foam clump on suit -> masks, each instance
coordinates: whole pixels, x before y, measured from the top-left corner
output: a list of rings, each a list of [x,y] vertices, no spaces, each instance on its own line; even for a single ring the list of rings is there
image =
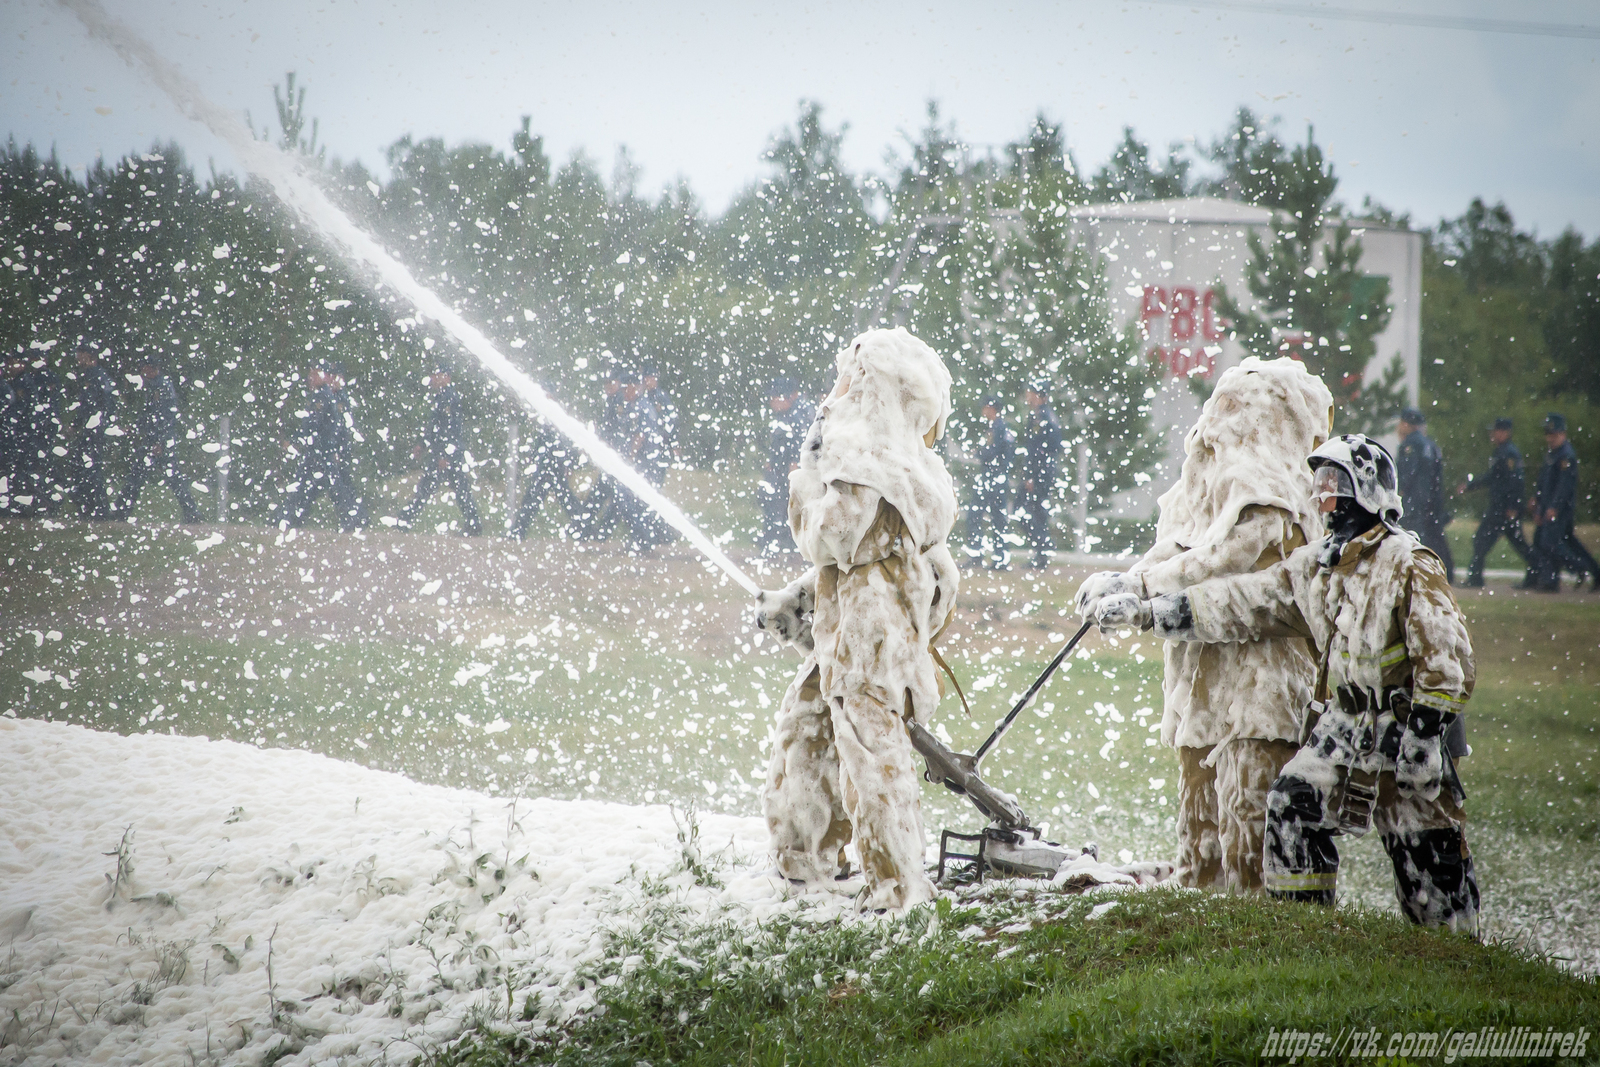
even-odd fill
[[[957,513],[954,483],[933,445],[943,435],[950,412],[950,376],[936,352],[902,328],[864,332],[837,355],[835,384],[817,413],[790,478],[789,522],[797,545],[811,569],[784,589],[761,593],[758,624],[800,648],[805,657],[778,710],[763,805],[779,873],[792,881],[812,884],[841,878],[850,871],[845,848],[853,843],[866,879],[858,904],[864,910],[899,909],[933,898],[934,888],[925,870],[919,782],[905,720],[927,723],[939,704],[940,684],[931,646],[951,621],[959,578],[947,541]]]

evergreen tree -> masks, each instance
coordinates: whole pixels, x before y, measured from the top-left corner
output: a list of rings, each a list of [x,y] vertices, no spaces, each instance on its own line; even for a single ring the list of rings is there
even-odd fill
[[[1284,179],[1291,164],[1290,153],[1273,129],[1277,120],[1265,121],[1247,107],[1240,107],[1228,132],[1209,146],[1207,155],[1221,170],[1221,175],[1199,184],[1199,192],[1273,208],[1287,208],[1289,191]]]
[[[1479,198],[1474,198],[1460,218],[1441,221],[1437,232],[1441,261],[1445,259],[1471,291],[1510,287],[1532,292],[1542,286],[1546,272],[1545,254],[1536,238],[1518,231],[1510,212],[1502,202],[1489,207]]]
[[[803,100],[795,124],[774,137],[761,157],[771,172],[734,201],[721,226],[731,262],[748,270],[747,276],[777,289],[802,279],[815,279],[843,268],[861,245],[871,225],[861,187],[842,160],[841,149],[847,126],[831,130],[823,124],[821,104]]]
[[[1114,321],[1100,265],[1073,240],[1070,208],[1087,198],[1065,148],[1043,155],[1033,151],[1026,187],[1020,187],[1021,229],[1013,233],[1002,229],[984,305],[985,317],[994,323],[993,364],[968,387],[978,394],[991,384],[1004,383],[1003,395],[1018,396],[1029,381],[1048,381],[1068,446],[1061,491],[1063,505],[1073,500],[1074,457],[1079,446],[1087,447],[1091,462],[1087,489],[1091,509],[1106,507],[1110,496],[1148,478],[1145,473],[1158,457],[1160,437],[1148,434],[1150,407],[1136,336]]]
[[[1029,382],[1049,382],[1071,455],[1083,444],[1091,455],[1091,505],[1102,507],[1110,494],[1132,485],[1153,463],[1155,442],[1147,440],[1149,412],[1135,337],[1120,333],[1112,320],[1102,273],[1071,239],[1071,208],[1086,198],[1058,127],[1040,116],[1024,138],[1006,147],[1007,170],[964,162],[967,153],[931,106],[928,122],[901,172],[893,216],[884,230],[901,238],[882,241],[884,252],[909,253],[895,288],[890,314],[947,356],[954,378],[955,436],[959,442],[975,424],[983,396],[993,393],[1016,405]],[[1068,459],[1057,490],[1064,505],[1074,500],[1075,463]]]
[[[292,71],[286,74],[282,92],[274,85],[273,95],[281,133],[278,144],[283,150],[309,156],[320,161],[324,158],[325,147],[317,144],[319,129],[319,120],[312,118],[310,138],[303,136],[307,118],[305,111],[306,86],[301,86],[296,93],[296,74]]]
[[[1132,127],[1124,126],[1122,139],[1109,160],[1095,174],[1092,185],[1095,197],[1101,201],[1120,200],[1126,202],[1185,197],[1190,193],[1189,173],[1192,163],[1181,155],[1182,145],[1175,143],[1170,145],[1165,163],[1159,166],[1151,164],[1149,147],[1135,137]]]
[[[1331,388],[1336,404],[1336,422],[1341,431],[1379,433],[1392,424],[1394,412],[1404,401],[1403,368],[1396,353],[1376,382],[1364,380],[1369,365],[1377,355],[1376,340],[1390,319],[1388,279],[1367,277],[1360,272],[1361,244],[1331,201],[1338,182],[1309,129],[1306,141],[1270,167],[1270,179],[1250,162],[1276,157],[1268,145],[1247,146],[1238,156],[1276,212],[1268,239],[1252,231],[1248,237],[1251,259],[1246,281],[1256,309],[1248,309],[1224,289],[1218,306],[1231,325],[1232,336],[1250,353],[1265,358],[1288,355],[1301,360]],[[1249,112],[1240,110],[1241,134]]]
[[[1582,235],[1569,228],[1549,246],[1548,294],[1553,304],[1545,317],[1544,338],[1557,369],[1554,390],[1582,395],[1593,405],[1600,405],[1600,238],[1585,246]]]

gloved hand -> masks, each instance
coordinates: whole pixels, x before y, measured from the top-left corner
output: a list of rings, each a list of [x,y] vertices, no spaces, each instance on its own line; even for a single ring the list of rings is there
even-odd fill
[[[1145,597],[1145,589],[1142,577],[1121,572],[1106,571],[1093,574],[1082,583],[1075,597],[1075,608],[1080,618],[1087,620],[1095,617],[1097,604],[1104,597],[1120,594],[1134,594],[1140,597]]]
[[[1153,616],[1150,602],[1132,593],[1120,593],[1099,598],[1093,618],[1102,634],[1121,629],[1147,630],[1153,626]]]
[[[793,582],[781,590],[764,590],[757,595],[756,628],[775,634],[783,643],[796,645],[808,653],[814,646],[811,630],[814,592],[814,571]]]
[[[1444,761],[1442,733],[1436,732],[1429,735],[1418,732],[1408,727],[1401,735],[1394,773],[1397,791],[1401,797],[1416,797],[1425,801],[1434,801],[1442,790]]]

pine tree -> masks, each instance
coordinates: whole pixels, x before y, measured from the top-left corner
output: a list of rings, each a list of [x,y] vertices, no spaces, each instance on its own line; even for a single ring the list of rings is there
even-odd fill
[[[1265,358],[1284,356],[1300,359],[1330,387],[1336,401],[1336,421],[1340,431],[1383,432],[1392,422],[1394,411],[1404,402],[1403,369],[1397,353],[1378,381],[1364,381],[1365,372],[1377,354],[1376,337],[1386,328],[1391,314],[1388,280],[1360,273],[1362,246],[1331,200],[1338,180],[1309,129],[1306,143],[1282,155],[1268,144],[1236,138],[1239,171],[1253,182],[1261,203],[1276,210],[1269,238],[1251,232],[1248,238],[1251,258],[1246,281],[1257,310],[1246,309],[1231,293],[1220,292],[1219,308],[1231,325],[1232,336],[1250,353]],[[1241,110],[1241,135],[1249,112]]]
[[[1192,162],[1181,155],[1182,146],[1176,143],[1169,146],[1166,162],[1159,166],[1151,164],[1149,146],[1136,138],[1132,127],[1124,127],[1122,140],[1109,160],[1096,173],[1091,183],[1096,199],[1104,201],[1119,200],[1127,202],[1185,197],[1190,191],[1188,176]]]

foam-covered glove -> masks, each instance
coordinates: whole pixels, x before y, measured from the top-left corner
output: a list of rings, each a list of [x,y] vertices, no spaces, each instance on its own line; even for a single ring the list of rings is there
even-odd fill
[[[1094,620],[1102,634],[1121,629],[1148,630],[1154,625],[1150,602],[1132,593],[1120,593],[1103,597],[1098,601],[1095,609]]]
[[[815,571],[813,570],[780,590],[762,590],[757,597],[755,621],[757,628],[774,635],[785,644],[792,644],[807,652],[813,650],[812,624],[815,590]]]
[[[1444,769],[1443,735],[1444,721],[1415,715],[1401,735],[1398,750],[1395,760],[1395,779],[1397,791],[1403,798],[1415,797],[1425,801],[1434,801],[1441,791]]]
[[[1104,597],[1121,594],[1133,594],[1142,598],[1146,595],[1142,577],[1122,572],[1105,571],[1093,574],[1082,583],[1075,597],[1075,608],[1080,618],[1087,620],[1096,617],[1096,609],[1099,602]]]

